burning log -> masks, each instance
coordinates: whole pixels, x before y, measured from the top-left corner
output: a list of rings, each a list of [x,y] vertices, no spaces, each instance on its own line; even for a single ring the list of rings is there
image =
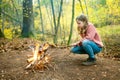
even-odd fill
[[[31,57],[27,59],[28,64],[29,63],[26,67],[25,69],[31,69],[29,68],[36,69],[41,69],[48,68],[45,66],[49,63],[50,59],[49,54],[45,51],[47,51],[50,45],[47,43],[46,43],[42,45],[36,44],[36,46],[29,47],[31,48],[33,52],[33,56],[31,56]]]

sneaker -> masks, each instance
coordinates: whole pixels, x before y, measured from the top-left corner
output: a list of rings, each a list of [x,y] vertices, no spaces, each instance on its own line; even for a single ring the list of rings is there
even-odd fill
[[[96,58],[89,58],[84,62],[81,64],[87,66],[94,65],[96,64]]]

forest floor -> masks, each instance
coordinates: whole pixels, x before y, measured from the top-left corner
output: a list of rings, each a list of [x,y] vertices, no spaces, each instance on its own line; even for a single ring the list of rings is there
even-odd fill
[[[34,73],[32,70],[25,70],[26,65],[28,64],[26,60],[27,60],[29,54],[31,54],[31,50],[27,47],[30,45],[37,42],[30,39],[15,39],[12,41],[10,41],[6,39],[0,39],[0,80],[120,80],[120,61],[109,58],[105,58],[102,56],[96,56],[97,58],[97,63],[96,65],[88,66],[84,66],[80,64],[87,58],[87,55],[83,55],[75,54],[70,53],[70,49],[68,48],[61,49],[59,48],[52,48],[48,49],[48,51],[51,55],[51,59],[50,63],[52,66],[53,67],[48,67],[50,68],[43,71],[36,70]],[[102,54],[104,53],[100,53],[98,54]]]

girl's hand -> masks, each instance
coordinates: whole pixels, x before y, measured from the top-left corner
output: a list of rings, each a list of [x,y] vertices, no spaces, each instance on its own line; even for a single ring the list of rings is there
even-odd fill
[[[70,45],[72,46],[79,46],[80,45],[80,41],[77,42],[72,44]]]
[[[70,45],[72,46],[76,46],[78,44],[74,43],[72,44]]]

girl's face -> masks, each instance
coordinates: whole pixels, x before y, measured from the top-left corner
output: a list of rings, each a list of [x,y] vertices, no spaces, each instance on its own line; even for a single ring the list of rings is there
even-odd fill
[[[84,24],[85,23],[79,20],[76,21],[77,23],[78,28],[83,28]]]

